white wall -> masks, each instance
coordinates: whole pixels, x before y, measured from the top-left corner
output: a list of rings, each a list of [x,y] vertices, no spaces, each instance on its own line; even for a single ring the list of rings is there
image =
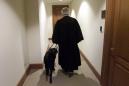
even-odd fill
[[[106,4],[105,0],[96,0],[98,1],[92,0],[73,0],[73,3],[72,1],[71,7],[72,13],[71,13],[73,17],[77,18],[78,22],[79,21],[83,34],[84,38],[84,41],[83,41],[79,44],[80,48],[92,64],[95,67],[99,74],[101,74],[102,58],[103,46],[104,30],[104,26],[105,20],[103,19],[101,19],[101,11],[105,9],[106,8]],[[103,26],[103,32],[101,33],[99,28],[101,27],[99,26]]]
[[[24,15],[24,7],[23,0],[0,0],[0,86],[16,86],[18,82],[19,82],[25,71],[24,62],[25,56],[27,56],[27,53],[24,52],[26,44],[25,34],[26,28],[25,30]]]
[[[41,56],[41,50],[40,35],[39,20],[39,13],[38,0],[25,0],[26,15],[27,32],[27,38],[28,46],[28,50],[29,58],[26,60],[28,60],[30,64],[42,63]]]
[[[52,36],[52,32],[53,28],[52,23],[52,8],[51,4],[48,4],[44,1],[46,0],[39,0],[39,12],[40,26],[40,36],[41,40],[40,38],[41,42],[41,46],[42,58],[43,58],[47,48],[49,41],[48,43],[48,38],[51,38]]]

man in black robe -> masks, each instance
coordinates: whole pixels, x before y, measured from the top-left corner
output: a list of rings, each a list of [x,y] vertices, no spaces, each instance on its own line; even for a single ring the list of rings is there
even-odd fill
[[[59,65],[61,65],[62,69],[66,72],[73,72],[73,70],[78,70],[78,66],[82,65],[81,64],[80,54],[78,46],[78,44],[82,39],[83,41],[83,38],[81,30],[79,25],[76,19],[73,18],[67,15],[69,15],[69,8],[66,7],[62,9],[62,12],[64,16],[63,18],[57,21],[55,26],[52,38],[53,43],[55,43],[59,45]]]

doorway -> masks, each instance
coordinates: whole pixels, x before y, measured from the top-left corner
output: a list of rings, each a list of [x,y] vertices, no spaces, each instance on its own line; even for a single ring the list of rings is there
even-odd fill
[[[66,7],[70,7],[67,5],[54,5],[52,6],[52,10],[53,22],[53,29],[57,21],[63,17],[61,13],[62,8]]]

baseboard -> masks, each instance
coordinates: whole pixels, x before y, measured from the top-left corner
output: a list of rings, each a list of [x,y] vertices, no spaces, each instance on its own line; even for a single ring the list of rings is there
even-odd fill
[[[26,70],[24,74],[19,82],[17,86],[23,86],[24,83],[29,74],[32,69],[42,69],[43,67],[43,65],[41,64],[30,64]]]
[[[29,65],[25,72],[18,84],[17,86],[23,86],[24,83],[29,74],[30,69]]]
[[[95,75],[101,84],[101,76],[94,67],[87,58],[81,50],[80,49],[80,53],[81,55],[84,59],[92,71]]]
[[[41,64],[30,64],[29,67],[31,69],[42,69],[43,67],[43,65]]]

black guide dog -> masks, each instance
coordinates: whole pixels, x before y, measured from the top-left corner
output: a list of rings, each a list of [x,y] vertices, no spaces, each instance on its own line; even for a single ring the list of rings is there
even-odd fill
[[[56,69],[54,68],[56,56],[58,51],[57,50],[57,44],[55,48],[53,48],[51,47],[55,44],[53,44],[47,51],[44,57],[44,61],[46,74],[46,77],[47,81],[49,76],[49,82],[52,83],[52,72]]]

